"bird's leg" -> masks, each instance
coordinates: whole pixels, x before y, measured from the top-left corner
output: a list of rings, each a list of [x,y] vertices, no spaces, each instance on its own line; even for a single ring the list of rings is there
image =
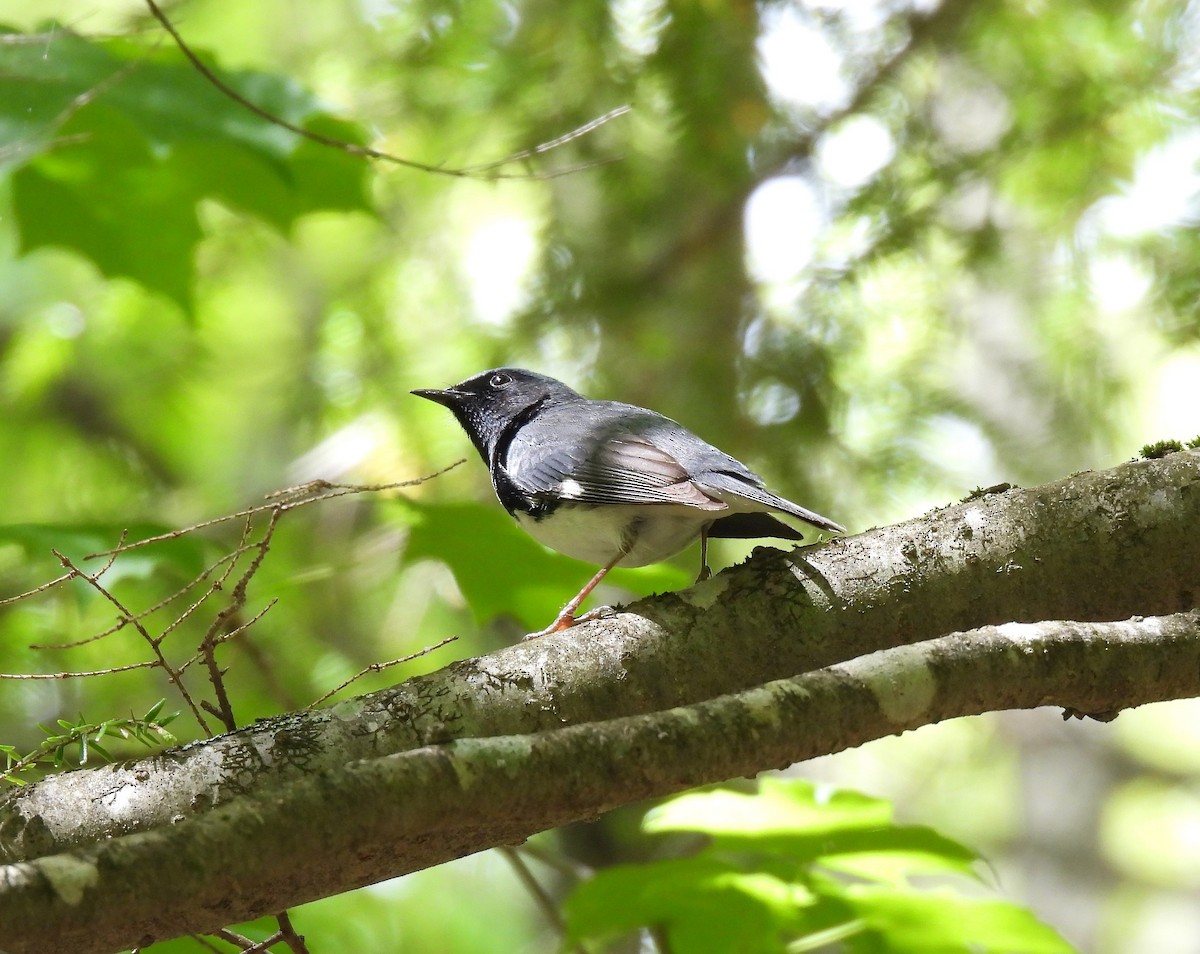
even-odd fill
[[[579,593],[566,604],[552,623],[543,630],[524,636],[526,640],[539,637],[549,633],[563,630],[568,628],[576,623],[575,612],[583,602],[616,564],[627,555],[628,550],[622,550],[610,562],[600,569],[582,589]]]
[[[709,526],[706,525],[701,531],[700,537],[701,553],[701,564],[699,573],[696,582],[702,582],[710,578],[712,574],[707,562],[707,556],[708,534]]]

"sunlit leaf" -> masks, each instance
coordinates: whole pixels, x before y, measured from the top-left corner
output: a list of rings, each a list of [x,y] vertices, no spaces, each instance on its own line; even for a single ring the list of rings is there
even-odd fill
[[[867,932],[850,940],[848,950],[885,954],[962,954],[967,951],[985,954],[1074,954],[1075,949],[1053,929],[1040,921],[1030,912],[1014,904],[1001,901],[964,898],[946,891],[928,892],[881,890],[863,886],[852,886],[846,892],[847,900],[867,926]]]
[[[267,121],[215,90],[171,44],[147,44],[126,39],[87,39],[55,24],[46,24],[37,42],[19,37],[0,45],[0,167],[13,169],[13,206],[23,252],[50,245],[71,248],[91,260],[106,276],[127,276],[189,308],[192,296],[193,252],[201,234],[195,206],[202,198],[214,198],[284,229],[305,212],[323,208],[366,209],[367,164],[335,149],[319,147]],[[289,122],[355,141],[362,138],[358,128],[327,118],[316,100],[293,82],[268,74],[244,71],[227,75],[226,81],[248,99]]]
[[[778,951],[782,936],[797,923],[797,909],[813,900],[805,889],[761,873],[740,871],[731,865],[709,858],[673,859],[643,866],[618,866],[604,870],[578,887],[563,907],[571,937],[576,939],[610,936],[644,926],[661,926],[670,937],[672,951],[688,954]]]
[[[784,781],[766,778],[760,781],[758,793],[740,793],[723,789],[687,794],[655,807],[645,816],[644,827],[647,832],[701,830],[713,835],[759,835],[806,834],[817,835],[848,830],[875,829],[891,823],[892,811],[891,803],[852,791],[820,787],[802,780]]]

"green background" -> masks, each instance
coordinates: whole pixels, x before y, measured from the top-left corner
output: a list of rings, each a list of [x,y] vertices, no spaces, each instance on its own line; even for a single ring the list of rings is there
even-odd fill
[[[495,170],[517,178],[454,177],[346,156],[265,124],[206,85],[138,2],[0,2],[0,21],[29,35],[0,45],[0,590],[16,594],[61,572],[50,546],[76,556],[252,505],[268,492],[315,478],[371,483],[413,479],[469,455],[467,464],[402,494],[343,498],[287,515],[250,590],[247,613],[280,601],[226,657],[241,722],[305,704],[371,662],[398,657],[457,632],[459,641],[405,668],[362,680],[362,690],[504,644],[547,621],[592,569],[536,547],[500,511],[468,442],[444,410],[407,395],[500,364],[536,367],[589,394],[654,406],[752,465],[781,493],[858,530],[903,519],[1002,480],[1027,485],[1130,458],[1145,441],[1200,433],[1198,24],[1191,8],[1161,2],[1056,4],[953,0],[939,7],[723,2],[304,3],[195,0],[166,8],[185,37],[244,96],[301,126],[449,170],[480,166],[561,135],[627,102],[633,111],[559,148]],[[900,817],[962,839],[989,857],[1005,895],[1024,900],[1082,950],[1103,954],[1200,952],[1200,764],[1195,703],[1126,712],[1113,726],[1065,724],[1046,711],[951,722],[794,769],[896,800]],[[295,918],[318,950],[545,951],[556,943],[503,862],[488,855],[300,909]],[[145,646],[126,632],[65,652],[25,647],[78,639],[112,625],[114,609],[79,585],[0,612],[0,672],[92,670],[146,658]],[[170,690],[157,673],[0,684],[0,743],[35,745],[38,722],[141,713]],[[121,558],[114,584],[131,605],[148,606],[238,542],[234,524]],[[689,551],[672,564],[615,574],[606,601],[686,585],[697,557]],[[204,625],[196,619],[177,630],[177,653],[186,658]],[[716,567],[738,560],[754,545],[726,542],[715,551]]]

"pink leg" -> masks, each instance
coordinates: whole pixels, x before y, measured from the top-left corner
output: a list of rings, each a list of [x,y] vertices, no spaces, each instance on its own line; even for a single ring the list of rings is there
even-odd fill
[[[627,554],[624,550],[598,571],[576,596],[571,599],[563,608],[553,622],[543,630],[527,635],[523,639],[531,639],[554,632],[566,629],[576,623],[575,612],[593,590],[613,567]]]

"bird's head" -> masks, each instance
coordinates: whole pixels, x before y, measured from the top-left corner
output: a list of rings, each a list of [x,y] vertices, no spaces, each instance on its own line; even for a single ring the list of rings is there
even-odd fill
[[[528,417],[547,404],[580,399],[579,394],[558,380],[535,372],[516,368],[500,368],[481,372],[447,389],[415,389],[411,393],[443,405],[451,410],[474,444],[485,462],[489,462],[501,436],[515,421]]]

